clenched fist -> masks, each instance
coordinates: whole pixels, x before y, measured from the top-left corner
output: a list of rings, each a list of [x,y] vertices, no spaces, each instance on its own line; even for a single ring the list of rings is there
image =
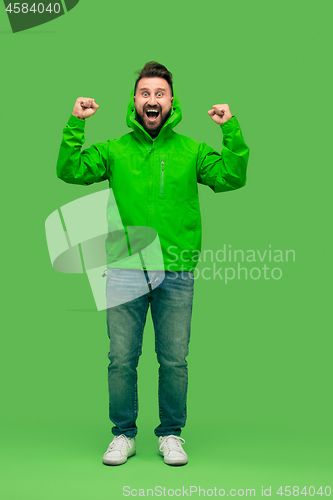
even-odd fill
[[[81,97],[76,100],[73,111],[73,115],[82,120],[87,118],[91,116],[96,112],[99,107],[100,106],[96,104],[94,99]]]
[[[209,116],[211,117],[213,121],[219,125],[221,125],[231,118],[232,118],[232,115],[230,110],[228,104],[220,104],[216,105],[213,105],[211,110],[208,111]]]

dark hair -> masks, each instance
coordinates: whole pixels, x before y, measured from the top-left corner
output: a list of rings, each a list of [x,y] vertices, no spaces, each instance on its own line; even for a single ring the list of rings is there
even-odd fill
[[[150,62],[146,63],[142,70],[137,72],[139,75],[135,83],[134,93],[136,93],[137,83],[138,85],[139,80],[143,78],[156,77],[162,78],[166,80],[170,86],[172,95],[173,95],[172,80],[172,76],[171,72],[169,72],[165,66],[155,61]]]

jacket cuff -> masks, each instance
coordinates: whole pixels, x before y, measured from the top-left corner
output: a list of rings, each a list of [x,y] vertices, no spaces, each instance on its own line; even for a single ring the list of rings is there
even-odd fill
[[[228,120],[224,123],[221,126],[223,133],[227,133],[240,126],[239,125],[237,118],[234,116],[232,116],[232,118]]]
[[[73,128],[84,130],[85,124],[85,120],[82,120],[76,117],[72,114],[69,119],[67,123],[67,125]]]

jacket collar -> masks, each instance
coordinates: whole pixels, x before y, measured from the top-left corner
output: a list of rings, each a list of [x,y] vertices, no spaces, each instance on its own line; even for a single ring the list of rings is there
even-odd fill
[[[173,97],[174,97],[171,110],[171,113],[168,119],[164,124],[158,135],[154,141],[156,143],[164,141],[171,133],[174,127],[180,122],[182,118],[182,114],[179,101],[173,87]],[[132,128],[134,133],[138,138],[142,142],[151,144],[152,140],[151,136],[145,130],[142,126],[136,119],[136,112],[134,102],[134,90],[133,88],[130,98],[127,110],[126,122],[128,127]]]

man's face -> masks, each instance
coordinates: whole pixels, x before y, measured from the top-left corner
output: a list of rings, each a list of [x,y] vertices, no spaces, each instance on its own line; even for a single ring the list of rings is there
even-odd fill
[[[138,120],[144,128],[153,138],[157,136],[163,125],[169,116],[173,100],[171,89],[169,84],[165,79],[157,77],[141,78],[137,85],[136,92],[134,98],[136,112]]]

